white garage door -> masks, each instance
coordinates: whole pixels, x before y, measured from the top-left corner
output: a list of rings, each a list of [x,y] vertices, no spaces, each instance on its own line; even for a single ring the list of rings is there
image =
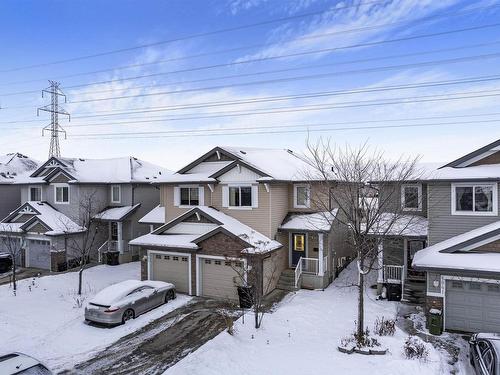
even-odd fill
[[[201,267],[201,295],[207,297],[213,297],[234,300],[238,300],[237,286],[241,284],[241,278],[242,262],[231,262],[223,260],[200,258]]]
[[[487,283],[458,281],[447,281],[446,286],[445,313],[445,321],[446,329],[473,332],[489,332],[500,333],[500,285]]]
[[[175,285],[177,292],[185,293],[189,293],[189,255],[183,256],[164,253],[160,254],[153,253],[149,255],[150,257],[151,271],[150,276],[151,280],[170,282]]]
[[[50,269],[50,241],[40,240],[27,240],[27,265],[30,267],[44,269]]]

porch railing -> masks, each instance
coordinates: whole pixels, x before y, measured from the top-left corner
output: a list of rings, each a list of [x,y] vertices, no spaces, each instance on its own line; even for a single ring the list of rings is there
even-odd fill
[[[298,262],[295,269],[295,287],[298,288],[299,286],[300,278],[302,274],[319,275],[319,258],[309,258],[301,257]],[[328,256],[326,256],[322,259],[323,265],[323,272],[326,273],[328,269]]]
[[[115,240],[108,240],[101,245],[98,250],[98,254],[99,262],[101,262],[102,258],[102,253],[105,252],[115,252],[119,251],[119,241]],[[129,249],[126,242],[122,240],[122,253],[129,251]]]
[[[403,266],[391,265],[385,265],[383,266],[384,272],[383,271],[384,277],[384,282],[387,283],[402,283],[403,270],[404,268]]]

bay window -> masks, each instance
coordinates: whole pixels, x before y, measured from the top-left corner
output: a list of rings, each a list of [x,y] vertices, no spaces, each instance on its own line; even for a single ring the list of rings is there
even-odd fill
[[[497,215],[498,210],[497,203],[498,199],[497,197],[498,189],[496,183],[458,183],[456,184],[452,184],[452,214],[457,215]]]

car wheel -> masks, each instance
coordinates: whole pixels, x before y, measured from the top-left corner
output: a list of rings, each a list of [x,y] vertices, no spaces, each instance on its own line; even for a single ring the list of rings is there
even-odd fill
[[[131,309],[127,309],[123,314],[122,319],[122,323],[126,323],[126,321],[130,320],[135,318],[135,314],[133,310]]]
[[[175,292],[171,289],[172,290],[168,290],[165,295],[165,303],[168,303],[169,300],[175,299]]]

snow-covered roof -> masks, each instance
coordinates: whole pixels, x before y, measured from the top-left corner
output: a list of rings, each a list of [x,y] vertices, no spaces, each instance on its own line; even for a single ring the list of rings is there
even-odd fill
[[[381,213],[377,222],[372,225],[368,232],[375,235],[395,236],[418,237],[426,237],[428,234],[428,219],[424,217],[416,215],[403,215],[392,213]]]
[[[19,178],[23,178],[28,175],[33,171],[38,168],[39,162],[26,156],[19,153],[11,153],[4,155],[0,155],[0,184],[12,183],[16,182]]]
[[[138,204],[131,206],[114,207],[106,209],[98,214],[94,215],[94,218],[99,220],[106,221],[121,221],[136,210],[141,204],[139,202]]]
[[[481,239],[486,235],[500,231],[500,221],[495,222],[487,225],[453,237],[418,251],[415,255],[413,261],[413,266],[421,268],[458,269],[466,270],[489,271],[495,272],[500,271],[500,253],[475,252],[469,250],[470,242],[476,239]],[[456,252],[449,252],[450,249],[455,249]]]
[[[273,240],[242,223],[240,221],[213,208],[205,206],[198,206],[186,212],[182,217],[187,217],[195,213],[204,214],[216,221],[219,225],[201,234],[171,234],[164,231],[173,226],[179,219],[175,219],[149,234],[142,236],[130,241],[130,245],[168,247],[194,249],[198,248],[197,243],[203,239],[209,237],[213,234],[217,233],[222,229],[240,238],[250,245],[244,252],[253,253],[262,253],[276,249],[282,246],[279,242]]]
[[[436,170],[430,173],[426,179],[429,180],[477,180],[487,179],[500,180],[500,164],[490,164],[488,165],[482,165],[463,167],[444,167]]]
[[[140,223],[149,224],[164,224],[165,222],[165,207],[158,205],[137,221]]]
[[[77,181],[83,183],[143,183],[154,182],[166,175],[171,175],[173,172],[154,164],[130,156],[126,157],[103,159],[65,158],[64,157],[52,158],[35,171],[30,177],[24,179],[21,183],[40,182],[45,182],[44,175],[40,175],[45,168],[64,171]]]
[[[327,232],[331,230],[332,225],[337,213],[338,209],[335,209],[330,212],[325,212],[309,213],[299,214],[299,213],[290,215],[280,227],[280,229],[287,230],[314,231],[322,231]]]
[[[11,232],[21,231],[24,232],[29,232],[29,226],[38,220],[48,227],[48,231],[43,234],[55,236],[70,233],[77,233],[87,230],[80,226],[68,217],[54,208],[46,202],[40,202],[28,201],[7,217],[10,217],[23,207],[29,206],[36,212],[33,216],[33,218],[19,225],[19,223],[11,223],[5,219],[0,225],[0,231]]]

